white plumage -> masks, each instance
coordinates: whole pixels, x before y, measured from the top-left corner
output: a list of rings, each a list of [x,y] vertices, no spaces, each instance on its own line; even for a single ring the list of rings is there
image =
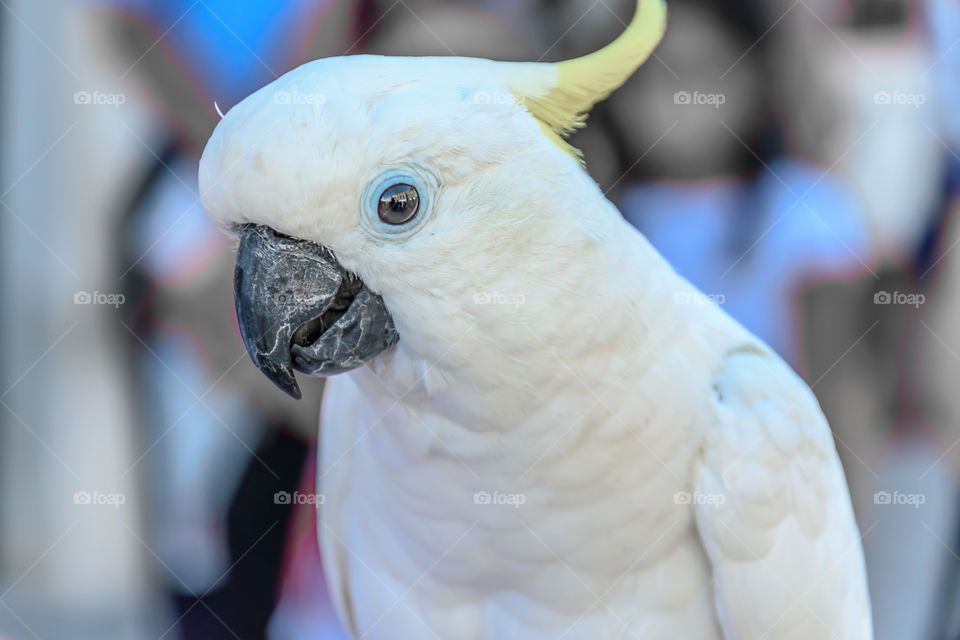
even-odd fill
[[[320,535],[328,579],[342,619],[356,637],[478,640],[619,638],[707,640],[868,639],[872,633],[860,542],[831,433],[810,391],[777,356],[678,276],[607,200],[559,141],[593,103],[582,92],[610,93],[584,82],[582,66],[512,65],[481,60],[356,57],[316,61],[286,75],[230,110],[216,129],[201,162],[201,187],[208,212],[228,229],[251,222],[324,245],[386,301],[401,342],[367,366],[329,381],[321,420]],[[387,236],[365,223],[361,198],[380,174],[397,168],[428,186],[422,227],[412,235]],[[662,17],[662,4],[647,1],[632,26]],[[662,32],[662,23],[642,28],[645,55]]]

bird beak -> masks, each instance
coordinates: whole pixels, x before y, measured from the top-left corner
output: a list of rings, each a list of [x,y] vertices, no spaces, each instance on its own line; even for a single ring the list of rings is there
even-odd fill
[[[380,296],[370,291],[358,277],[346,271],[329,250],[318,244],[281,235],[266,226],[248,224],[241,228],[235,271],[234,292],[239,327],[244,344],[255,365],[277,386],[297,400],[302,396],[293,369],[312,376],[334,375],[354,369],[393,346],[399,339],[393,320]]]

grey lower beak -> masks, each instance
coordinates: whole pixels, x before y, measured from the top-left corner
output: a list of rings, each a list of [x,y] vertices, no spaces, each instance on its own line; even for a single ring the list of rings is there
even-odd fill
[[[294,369],[310,375],[332,375],[351,370],[372,359],[396,343],[399,336],[381,297],[369,290],[359,278],[344,269],[329,250],[318,244],[281,235],[266,226],[246,225],[240,231],[234,283],[235,303],[241,336],[248,352],[257,367],[282,390],[298,400],[302,395],[294,374]]]

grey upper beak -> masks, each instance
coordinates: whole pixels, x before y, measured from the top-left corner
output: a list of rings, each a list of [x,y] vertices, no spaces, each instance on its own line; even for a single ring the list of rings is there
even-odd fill
[[[258,368],[281,389],[298,399],[302,396],[293,369],[312,375],[331,375],[351,370],[380,354],[397,342],[399,335],[381,297],[369,290],[359,278],[344,269],[329,250],[318,244],[281,235],[266,226],[246,225],[240,229],[234,284],[235,302],[241,336],[249,354]]]

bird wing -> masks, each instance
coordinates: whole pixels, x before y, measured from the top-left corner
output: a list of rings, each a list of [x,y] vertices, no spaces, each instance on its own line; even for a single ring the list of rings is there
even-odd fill
[[[716,425],[708,431],[692,497],[700,536],[713,566],[715,603],[719,621],[727,640],[800,640],[817,639],[866,640],[873,637],[861,542],[855,523],[846,483],[828,424],[809,388],[778,358],[762,349],[752,347],[736,350],[726,357],[713,387],[716,394]]]

